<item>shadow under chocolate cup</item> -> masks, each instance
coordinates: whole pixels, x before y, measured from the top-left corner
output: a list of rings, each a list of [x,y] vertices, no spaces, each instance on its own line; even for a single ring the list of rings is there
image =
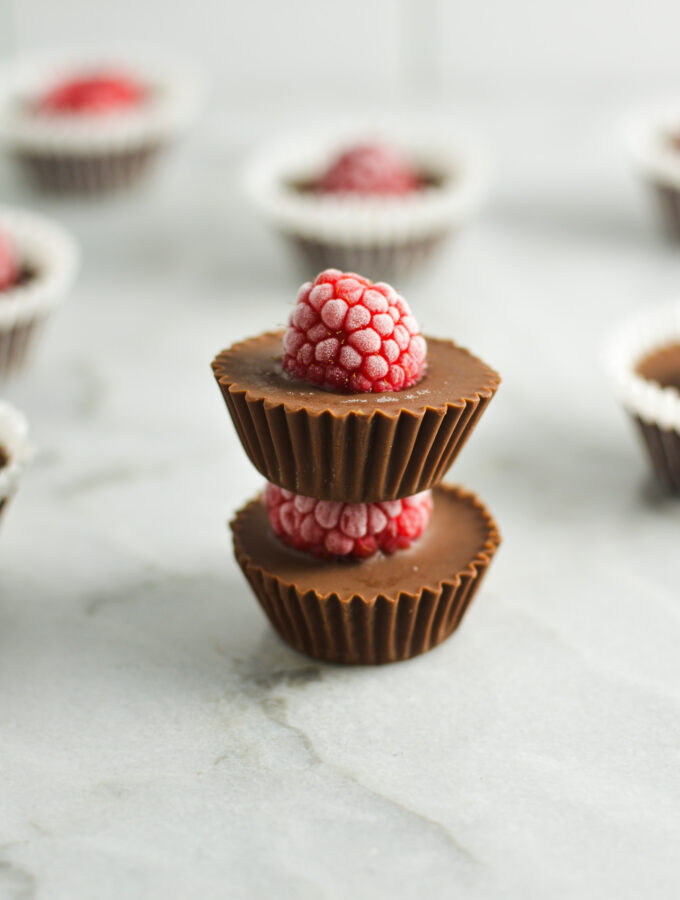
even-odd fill
[[[212,368],[241,441],[250,460],[267,480],[302,496],[347,502],[377,502],[410,496],[438,484],[462,448],[497,389],[500,379],[496,372],[466,350],[449,341],[428,337],[428,367],[421,381],[407,390],[381,393],[340,394],[328,392],[306,382],[292,380],[281,368],[283,331],[267,333],[235,345],[217,355]]]
[[[365,560],[323,560],[285,545],[274,534],[261,499],[256,499],[239,511],[231,524],[236,559],[274,629],[291,646],[308,655],[329,662],[351,664],[378,664],[404,660],[428,651],[446,639],[458,627],[500,543],[498,528],[488,511],[475,495],[456,487],[440,486],[433,491],[433,512],[428,528],[412,546],[387,557],[379,553]]]
[[[23,415],[7,403],[0,401],[0,517],[3,513],[17,489],[22,471],[28,457],[27,422]]]
[[[607,365],[618,395],[640,434],[657,480],[667,490],[680,492],[680,301],[636,315],[628,321],[615,336],[607,350]]]

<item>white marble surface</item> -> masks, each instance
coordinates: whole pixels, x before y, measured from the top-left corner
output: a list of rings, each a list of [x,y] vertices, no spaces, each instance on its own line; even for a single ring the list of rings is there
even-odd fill
[[[661,241],[617,148],[615,104],[583,110],[577,102],[569,108],[479,108],[471,118],[502,150],[495,202],[431,274],[406,292],[423,326],[466,342],[502,372],[504,385],[450,476],[478,491],[499,519],[505,542],[459,632],[441,648],[412,662],[373,669],[327,667],[294,653],[272,633],[232,559],[224,521],[261,483],[239,446],[208,367],[213,353],[234,340],[284,321],[298,280],[281,249],[250,214],[238,191],[234,164],[248,138],[264,132],[264,119],[204,126],[143,194],[102,204],[43,203],[24,191],[4,168],[0,185],[7,198],[46,210],[71,226],[84,244],[85,266],[76,291],[50,328],[31,374],[4,391],[30,417],[37,456],[3,522],[0,547],[0,898],[467,898],[673,898],[680,894],[680,604],[679,503],[662,499],[650,483],[634,435],[609,395],[596,356],[607,327],[630,309],[680,292],[680,252]]]

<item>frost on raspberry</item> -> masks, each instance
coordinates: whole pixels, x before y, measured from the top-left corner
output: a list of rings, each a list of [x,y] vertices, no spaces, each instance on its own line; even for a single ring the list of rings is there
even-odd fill
[[[101,71],[77,76],[56,85],[37,102],[38,111],[50,113],[80,113],[95,114],[104,113],[137,105],[144,100],[145,89],[130,77],[118,72]]]
[[[396,391],[410,387],[420,380],[426,368],[426,343],[406,301],[387,283],[375,283],[357,274],[328,269],[318,275],[314,281],[302,284],[283,342],[284,349],[283,368],[292,376],[315,384],[327,390],[345,393]]]
[[[423,533],[429,522],[432,509],[432,499],[430,490],[399,500],[371,503],[345,503],[337,501],[324,501],[302,496],[268,483],[263,498],[273,529],[282,541],[295,549],[308,552],[323,558],[365,558],[379,551],[388,554],[407,548]]]
[[[16,283],[19,277],[19,267],[14,247],[7,236],[0,232],[0,291],[9,289]]]
[[[330,193],[357,193],[355,194],[394,196],[408,194],[423,187],[423,179],[405,157],[395,148],[380,144],[367,144],[350,148],[341,154],[318,181],[317,186],[320,191]]]

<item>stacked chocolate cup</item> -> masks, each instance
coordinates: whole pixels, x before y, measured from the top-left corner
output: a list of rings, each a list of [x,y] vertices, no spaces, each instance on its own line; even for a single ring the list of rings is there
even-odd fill
[[[388,555],[378,552],[365,559],[323,559],[285,544],[273,530],[265,506],[259,497],[240,510],[231,524],[236,558],[273,627],[290,645],[311,656],[330,662],[372,664],[403,660],[431,649],[456,630],[501,540],[489,511],[472,493],[440,483],[495,393],[500,380],[495,370],[450,341],[428,338],[427,368],[423,377],[409,389],[381,393],[337,394],[289,376],[282,369],[284,331],[268,333],[237,344],[217,355],[212,367],[240,440],[251,462],[269,482],[304,498],[355,504],[384,503],[432,489],[433,510],[428,527],[413,545]]]

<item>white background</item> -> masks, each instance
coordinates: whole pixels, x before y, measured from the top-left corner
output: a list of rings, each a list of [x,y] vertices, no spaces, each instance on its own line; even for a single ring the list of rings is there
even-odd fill
[[[630,427],[610,394],[598,360],[603,340],[628,311],[680,293],[680,252],[661,236],[619,142],[620,117],[629,106],[680,90],[680,9],[672,2],[509,3],[285,2],[16,2],[11,12],[3,0],[0,45],[21,51],[86,41],[167,44],[204,64],[209,97],[202,120],[139,194],[93,203],[48,200],[29,191],[8,163],[0,166],[0,197],[49,214],[71,228],[83,247],[84,268],[73,294],[48,331],[31,372],[2,390],[29,415],[37,455],[1,525],[0,556],[0,898],[367,898],[674,899],[680,894],[680,656],[680,507],[652,485]],[[252,144],[285,126],[310,125],[336,112],[424,108],[479,130],[498,159],[494,190],[484,214],[406,294],[425,331],[453,336],[500,370],[504,384],[449,476],[479,492],[499,521],[505,541],[462,627],[445,645],[420,659],[386,668],[348,670],[315,664],[283,646],[267,626],[230,555],[224,521],[262,485],[235,437],[207,365],[215,352],[235,340],[284,322],[302,276],[244,199],[239,174]]]
[[[546,97],[549,91],[567,92],[584,100],[612,88],[633,95],[641,89],[671,89],[679,71],[676,35],[680,14],[673,0],[621,4],[615,0],[567,3],[556,0],[481,0],[475,4],[442,0],[346,0],[342,3],[264,0],[240,3],[231,0],[94,2],[87,0],[2,0],[6,24],[0,45],[24,51],[45,46],[111,41],[166,44],[202,60],[230,110],[256,102],[273,106],[285,100],[349,97],[361,103],[396,101],[408,92],[454,100],[484,94],[511,104],[517,95]]]

